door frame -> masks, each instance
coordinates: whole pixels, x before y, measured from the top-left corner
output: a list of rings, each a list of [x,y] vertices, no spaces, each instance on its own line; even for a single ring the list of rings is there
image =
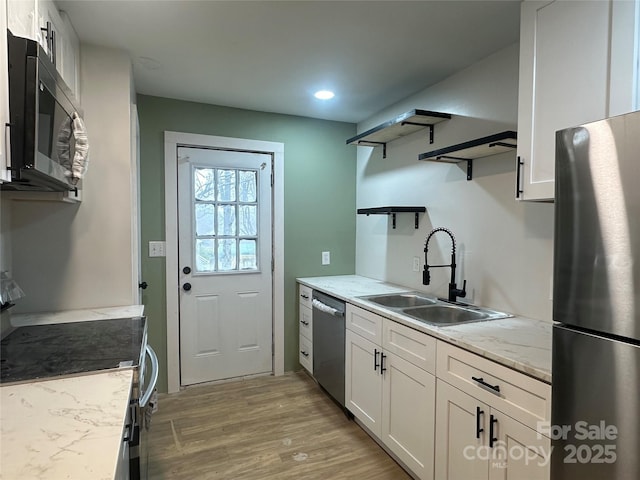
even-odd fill
[[[166,264],[165,268],[167,309],[167,370],[168,392],[173,393],[180,391],[179,310],[178,221],[177,192],[178,185],[177,164],[177,147],[182,146],[229,149],[271,154],[273,159],[272,216],[272,243],[274,267],[272,273],[273,291],[272,306],[272,322],[273,333],[272,338],[273,374],[277,376],[284,374],[284,185],[284,143],[178,132],[164,131],[165,179],[165,222]]]

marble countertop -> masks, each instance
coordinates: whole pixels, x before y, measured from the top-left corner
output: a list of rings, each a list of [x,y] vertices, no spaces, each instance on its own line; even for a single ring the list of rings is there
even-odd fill
[[[426,324],[357,297],[369,295],[414,291],[414,289],[356,275],[298,278],[298,282],[390,319],[418,330],[477,354],[551,384],[551,351],[552,323],[518,316],[509,318],[444,327],[440,327]]]
[[[0,387],[0,478],[9,480],[18,479],[113,479],[116,472],[129,400],[133,371],[127,369],[104,373]]]
[[[46,312],[15,314],[11,315],[11,325],[15,327],[47,324],[56,323],[64,323],[108,319],[115,319],[142,316],[144,311],[144,305],[128,305],[123,306],[83,309],[59,311],[55,312]]]

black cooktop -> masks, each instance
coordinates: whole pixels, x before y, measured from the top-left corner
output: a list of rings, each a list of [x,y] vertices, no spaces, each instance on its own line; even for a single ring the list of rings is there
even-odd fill
[[[122,366],[139,366],[142,344],[145,339],[146,317],[126,318],[19,327],[0,342],[0,382],[5,383],[25,381],[118,368]]]

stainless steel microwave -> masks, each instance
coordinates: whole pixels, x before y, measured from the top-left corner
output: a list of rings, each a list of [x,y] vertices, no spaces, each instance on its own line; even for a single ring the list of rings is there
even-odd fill
[[[8,40],[10,133],[11,149],[10,166],[12,181],[2,185],[2,189],[36,191],[70,191],[78,187],[69,182],[67,169],[64,165],[64,158],[74,157],[74,143],[70,128],[74,112],[81,113],[76,100],[42,47],[35,40],[14,36],[7,30]]]

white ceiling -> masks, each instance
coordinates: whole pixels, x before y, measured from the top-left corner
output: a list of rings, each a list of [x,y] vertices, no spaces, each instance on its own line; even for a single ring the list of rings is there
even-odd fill
[[[100,0],[56,0],[58,7],[67,12],[82,42],[125,49],[132,57],[136,90],[143,94],[256,110],[351,122],[359,122],[386,107],[441,80],[500,49],[518,41],[520,0],[374,1],[292,1]],[[337,96],[331,101],[318,101],[311,94],[320,89],[333,89]]]

